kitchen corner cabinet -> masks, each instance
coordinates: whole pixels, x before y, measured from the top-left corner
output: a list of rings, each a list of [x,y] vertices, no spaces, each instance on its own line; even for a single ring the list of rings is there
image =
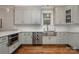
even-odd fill
[[[41,24],[41,10],[40,6],[36,7],[38,6],[19,6],[15,7],[15,24]]]
[[[69,5],[71,6],[66,6],[65,9],[65,11],[70,10],[71,10],[71,22],[69,23],[65,23],[68,24],[79,24],[79,6],[75,5]]]
[[[73,49],[79,49],[79,33],[77,32],[70,32],[69,35],[70,33],[69,45],[71,45]]]
[[[53,10],[54,15],[53,13],[54,18],[53,16],[54,21],[54,24],[66,24],[65,19],[65,7],[63,6],[59,7],[55,7]]]
[[[24,33],[19,33],[19,36],[20,44],[32,44],[32,33],[30,32],[22,32]]]

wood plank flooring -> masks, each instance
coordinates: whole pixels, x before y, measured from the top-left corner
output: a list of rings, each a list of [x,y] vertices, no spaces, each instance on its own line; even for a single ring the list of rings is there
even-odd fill
[[[73,50],[69,47],[65,46],[67,45],[64,45],[60,46],[62,45],[57,45],[47,46],[43,45],[45,46],[33,46],[23,45],[17,50],[16,50],[15,54],[78,54],[79,52],[79,51],[75,50]]]

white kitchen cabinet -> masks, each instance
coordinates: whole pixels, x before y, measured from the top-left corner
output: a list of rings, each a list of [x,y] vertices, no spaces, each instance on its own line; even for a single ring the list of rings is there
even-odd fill
[[[15,24],[24,24],[24,10],[20,8],[16,7],[18,8],[15,8],[15,21],[14,19]]]
[[[79,33],[77,32],[75,32],[71,33],[70,31],[70,34],[69,45],[71,45],[73,49],[79,49]]]
[[[72,6],[66,6],[65,8],[65,12],[67,10],[71,10],[71,20],[70,24],[79,24],[79,19],[78,21],[79,17],[79,6],[75,5],[70,5]]]
[[[25,9],[24,12],[24,18],[25,24],[41,24],[41,10],[39,6],[37,7],[27,7],[26,11]]]
[[[68,44],[69,40],[69,32],[63,32],[63,42],[64,44]]]
[[[43,44],[50,44],[50,40],[47,36],[43,36],[42,41]]]
[[[32,16],[32,24],[41,24],[42,20],[41,19],[41,11],[40,7],[37,7],[32,9],[32,14],[31,12]]]
[[[27,6],[26,8],[28,9],[24,9],[24,24],[31,24],[32,22],[31,23],[32,19],[32,9],[29,9]]]
[[[41,24],[42,20],[41,22],[41,10],[40,6],[36,7],[38,6],[20,6],[22,7],[18,6],[20,7],[17,6],[15,9],[15,24]]]
[[[8,50],[7,42],[3,42],[5,43],[0,44],[0,54],[8,54],[9,53]]]
[[[19,41],[16,42],[12,45],[9,47],[9,54],[13,53],[20,45]]]
[[[50,44],[57,44],[56,39],[57,41],[56,37],[57,36],[49,36]]]
[[[9,53],[8,50],[8,44],[7,46],[8,42],[8,37],[1,37],[0,40],[0,54],[8,54]]]
[[[68,44],[69,38],[69,33],[67,32],[57,32],[56,36],[43,36],[42,40],[43,42],[43,44]]]
[[[56,37],[54,36],[43,36],[42,42],[44,43],[42,44],[56,44]]]
[[[63,39],[64,41],[63,37],[63,33],[61,32],[57,32],[56,39],[56,44],[64,44]]]
[[[61,35],[61,41],[62,39],[61,43],[64,44],[68,44],[69,37],[69,33],[67,32],[63,32],[59,35]]]
[[[63,6],[59,7],[55,7],[53,11],[54,11],[54,24],[65,24],[65,7]]]
[[[32,33],[30,32],[25,32],[23,33],[19,33],[19,39],[21,44],[32,44]]]
[[[68,44],[68,38],[69,40],[68,36],[68,33],[66,32],[57,32],[56,39],[56,43],[59,44]]]

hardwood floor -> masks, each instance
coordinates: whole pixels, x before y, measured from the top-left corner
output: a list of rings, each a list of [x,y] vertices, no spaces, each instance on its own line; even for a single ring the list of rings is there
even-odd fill
[[[75,50],[73,50],[69,47],[66,45],[52,45],[48,46],[50,45],[46,46],[48,45],[44,46],[46,45],[42,46],[31,46],[27,45],[23,45],[14,53],[17,54],[78,54],[79,52],[79,51]]]

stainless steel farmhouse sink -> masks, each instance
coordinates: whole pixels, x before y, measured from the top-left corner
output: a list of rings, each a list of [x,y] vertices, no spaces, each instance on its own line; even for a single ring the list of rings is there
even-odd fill
[[[46,31],[48,32],[43,32],[43,36],[56,36],[56,32],[54,31]]]

